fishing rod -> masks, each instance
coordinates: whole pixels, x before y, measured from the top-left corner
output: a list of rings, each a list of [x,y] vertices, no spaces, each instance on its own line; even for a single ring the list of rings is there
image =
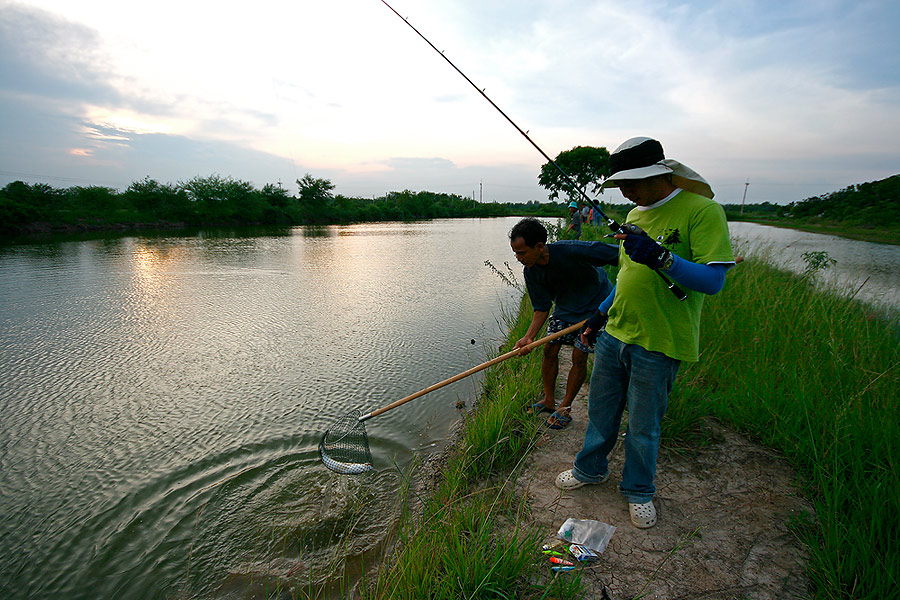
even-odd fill
[[[598,202],[591,198],[565,170],[540,147],[532,139],[527,132],[522,129],[485,93],[484,89],[479,87],[424,35],[404,17],[397,12],[386,0],[380,1],[407,25],[435,51],[520,133],[547,161],[555,167],[572,186],[605,221],[610,229],[620,234],[648,235],[639,228],[631,224],[621,224],[610,217],[603,211]],[[657,269],[653,269],[664,281],[666,285],[679,300],[685,300],[687,296],[685,292],[661,272]]]

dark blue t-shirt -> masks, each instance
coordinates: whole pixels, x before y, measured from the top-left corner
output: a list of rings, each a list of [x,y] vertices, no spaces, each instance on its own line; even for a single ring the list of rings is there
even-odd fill
[[[534,310],[549,311],[555,302],[554,317],[567,322],[574,323],[591,316],[612,290],[612,284],[601,266],[618,264],[618,246],[597,242],[566,240],[549,244],[549,262],[545,265],[536,265],[524,268],[524,277]]]

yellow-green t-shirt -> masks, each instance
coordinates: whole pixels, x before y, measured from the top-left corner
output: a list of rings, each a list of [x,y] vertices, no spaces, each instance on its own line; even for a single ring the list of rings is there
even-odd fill
[[[696,362],[699,357],[699,339],[700,317],[705,294],[686,289],[687,298],[683,301],[678,300],[659,275],[645,265],[633,262],[625,253],[623,245],[619,251],[619,271],[616,283],[615,298],[609,310],[606,332],[625,343],[638,345],[648,350],[661,352],[677,360]],[[659,243],[680,257],[693,262],[703,264],[734,262],[726,219],[723,210],[719,204],[702,196],[682,190],[667,202],[647,209],[637,207],[628,213],[627,222],[638,226]]]

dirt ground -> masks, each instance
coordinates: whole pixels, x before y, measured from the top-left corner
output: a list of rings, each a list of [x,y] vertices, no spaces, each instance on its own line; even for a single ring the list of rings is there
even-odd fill
[[[807,596],[808,582],[804,567],[807,559],[804,548],[788,530],[789,519],[800,513],[813,513],[809,503],[795,491],[793,471],[778,454],[757,445],[719,423],[710,421],[713,443],[689,456],[661,450],[658,464],[656,505],[659,521],[653,528],[642,530],[631,525],[627,504],[618,491],[624,457],[622,443],[617,444],[610,457],[611,476],[607,482],[561,493],[553,484],[557,473],[571,467],[575,455],[581,447],[587,420],[587,383],[573,404],[573,421],[565,430],[547,430],[518,481],[519,489],[531,499],[535,523],[547,532],[546,543],[556,539],[556,532],[567,518],[597,520],[617,527],[606,550],[595,564],[583,570],[583,580],[590,588],[585,598],[624,600],[638,597],[669,600],[784,599]],[[561,387],[569,366],[561,360],[557,399],[563,396]]]

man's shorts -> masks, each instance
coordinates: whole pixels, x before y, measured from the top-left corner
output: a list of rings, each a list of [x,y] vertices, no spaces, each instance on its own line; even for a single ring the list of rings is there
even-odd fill
[[[593,353],[593,345],[587,346],[581,342],[579,335],[581,330],[576,330],[552,341],[548,344],[554,344],[571,345],[581,351],[589,354]],[[547,331],[548,335],[558,332],[574,324],[574,323],[561,320],[555,317],[551,316],[548,321]]]

